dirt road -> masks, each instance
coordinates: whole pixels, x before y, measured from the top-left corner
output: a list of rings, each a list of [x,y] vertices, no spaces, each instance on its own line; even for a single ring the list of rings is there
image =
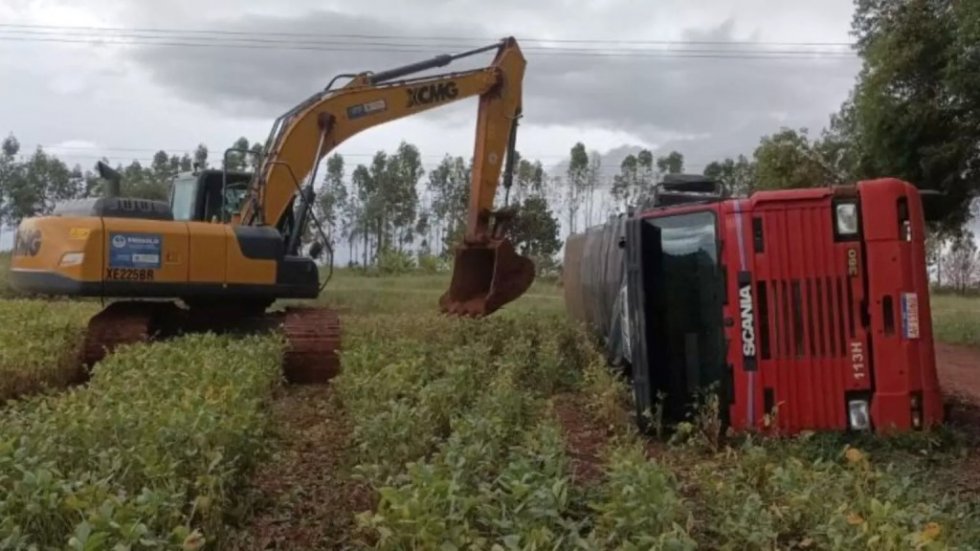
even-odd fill
[[[956,345],[936,343],[936,356],[938,372],[942,389],[945,394],[958,396],[980,406],[980,349]]]

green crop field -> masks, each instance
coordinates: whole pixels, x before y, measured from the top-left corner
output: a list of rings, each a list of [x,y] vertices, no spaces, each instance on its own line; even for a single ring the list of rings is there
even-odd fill
[[[437,313],[437,300],[448,285],[448,275],[366,276],[340,269],[325,289],[321,301],[343,312],[342,373],[327,386],[287,386],[278,377],[281,343],[274,337],[231,338],[202,335],[127,347],[95,366],[89,383],[58,390],[64,355],[76,344],[85,320],[99,304],[13,300],[0,301],[0,375],[31,374],[35,392],[9,391],[22,396],[0,408],[0,549],[343,549],[973,549],[980,540],[976,431],[956,426],[928,433],[886,438],[807,434],[778,440],[720,435],[714,402],[706,402],[690,422],[663,434],[641,435],[634,430],[628,388],[604,365],[587,336],[564,316],[560,286],[539,280],[526,295],[494,316],[481,320],[447,318]],[[975,302],[939,297],[934,301],[937,335],[949,336],[942,324],[965,318]]]
[[[89,317],[97,311],[97,305],[90,303],[78,303],[63,301],[41,301],[12,299],[0,301],[0,403],[12,397],[49,388],[59,388],[79,378],[77,357],[85,326]]]
[[[31,398],[10,406],[0,418],[0,492],[0,549],[29,549],[198,548],[207,536],[220,533],[225,518],[241,500],[234,493],[252,467],[266,452],[268,422],[262,410],[277,384],[280,347],[275,339],[230,340],[204,336],[121,350],[99,366],[89,384],[58,395]]]
[[[336,398],[350,414],[352,449],[349,461],[377,498],[373,508],[356,517],[350,527],[350,540],[384,549],[476,548],[481,549],[767,549],[779,546],[821,549],[899,549],[932,542],[957,545],[980,539],[980,516],[970,503],[932,486],[918,469],[954,454],[955,445],[923,437],[900,441],[851,441],[810,435],[782,442],[725,441],[708,414],[661,443],[636,435],[628,415],[628,392],[606,369],[581,334],[558,314],[517,311],[484,322],[460,323],[429,315],[390,315],[359,319],[353,324],[344,373],[336,380]]]

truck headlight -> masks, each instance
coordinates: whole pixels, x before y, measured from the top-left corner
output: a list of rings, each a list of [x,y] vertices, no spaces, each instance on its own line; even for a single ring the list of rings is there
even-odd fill
[[[843,236],[854,236],[858,234],[859,229],[857,203],[847,202],[845,203],[838,203],[835,208],[835,222],[838,235]]]
[[[910,396],[911,421],[913,429],[920,430],[923,425],[923,407],[921,394],[917,392]]]
[[[864,431],[870,429],[870,423],[869,404],[867,400],[861,399],[856,399],[848,401],[849,425],[852,430]]]

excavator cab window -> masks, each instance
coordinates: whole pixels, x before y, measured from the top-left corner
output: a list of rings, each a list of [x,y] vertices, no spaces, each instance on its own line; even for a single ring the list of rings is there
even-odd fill
[[[198,193],[198,178],[192,175],[184,175],[175,179],[172,184],[170,205],[173,212],[174,220],[187,221],[194,219],[194,211],[196,200]]]
[[[174,219],[186,221],[211,221],[228,222],[234,214],[238,212],[247,190],[247,186],[252,174],[241,172],[228,172],[225,179],[220,170],[206,170],[196,175],[191,174],[181,175],[174,180],[171,193],[171,207],[174,212]]]

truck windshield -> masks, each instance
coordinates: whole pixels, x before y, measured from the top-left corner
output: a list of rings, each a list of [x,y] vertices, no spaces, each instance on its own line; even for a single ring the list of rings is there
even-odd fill
[[[692,394],[721,380],[724,359],[723,306],[723,278],[719,264],[715,213],[709,210],[647,219],[647,223],[659,229],[662,254],[657,268],[651,278],[654,287],[652,311],[648,313],[654,338],[651,354],[653,371],[669,397],[667,407],[673,409],[671,417],[682,415]]]
[[[193,219],[197,186],[197,178],[192,176],[188,177],[175,179],[173,183],[171,197],[171,207],[173,214],[175,220],[185,221]]]

